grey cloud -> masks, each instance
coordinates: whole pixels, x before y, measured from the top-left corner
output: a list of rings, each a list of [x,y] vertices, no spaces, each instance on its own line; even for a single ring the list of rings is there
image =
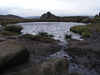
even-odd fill
[[[10,5],[5,7],[1,6],[3,7],[0,7],[1,8],[3,9],[0,9],[0,14],[14,14],[22,16],[36,16],[40,15],[45,12],[48,11],[50,11],[56,14],[57,15],[65,16],[66,14],[66,16],[75,15],[93,15],[97,14],[100,10],[100,0],[54,0],[56,2],[55,4],[54,2],[55,5],[50,4],[45,4],[49,6],[46,7],[50,7],[45,9],[41,7],[43,4],[39,3],[41,4],[40,7],[39,8],[35,8],[35,6],[34,5],[34,1],[33,4],[30,6],[34,7],[34,8],[26,9],[25,9],[23,5],[23,7],[17,6],[16,7],[17,3],[15,6],[9,7]],[[50,1],[52,1],[53,4],[53,1],[53,0]],[[38,3],[37,5],[39,6]],[[46,0],[42,0],[44,1]],[[57,7],[56,5],[57,4]],[[27,8],[27,5],[26,6]]]

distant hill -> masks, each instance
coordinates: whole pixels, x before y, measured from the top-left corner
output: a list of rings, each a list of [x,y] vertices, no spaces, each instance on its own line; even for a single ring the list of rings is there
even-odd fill
[[[0,15],[0,19],[22,19],[24,18],[14,15],[9,14],[7,15]]]
[[[14,15],[9,14],[7,15],[0,15],[0,25],[5,25],[15,23],[23,22],[25,20],[23,19],[25,18]]]
[[[81,22],[88,23],[92,22],[93,17],[91,16],[92,17],[86,16],[66,16],[60,17],[62,16],[57,16],[50,12],[46,12],[48,13],[45,13],[40,16],[34,16],[26,17],[22,17],[10,14],[6,15],[0,15],[0,23],[1,25],[5,25],[14,23],[27,22]],[[97,19],[98,19],[98,18],[97,17]]]
[[[27,17],[23,17],[26,19],[39,19],[41,17],[39,16],[31,16]]]

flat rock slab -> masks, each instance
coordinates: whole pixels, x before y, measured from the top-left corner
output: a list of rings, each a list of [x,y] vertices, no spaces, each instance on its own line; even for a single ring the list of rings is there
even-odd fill
[[[59,42],[53,41],[53,43],[51,42],[38,41],[34,40],[24,39],[16,39],[10,40],[9,38],[9,41],[1,42],[3,44],[0,44],[1,47],[6,49],[4,50],[7,51],[9,49],[10,52],[4,52],[3,56],[2,54],[4,60],[7,60],[7,63],[11,56],[11,60],[9,61],[12,66],[12,61],[15,63],[14,61],[16,61],[15,59],[17,58],[17,63],[19,63],[22,61],[20,60],[27,59],[28,55],[27,57],[27,51],[25,52],[22,51],[24,50],[20,50],[18,49],[23,49],[23,48],[22,46],[26,47],[24,49],[27,49],[30,55],[29,60],[28,62],[22,65],[18,66],[15,67],[8,70],[8,72],[5,72],[4,75],[41,75],[40,70],[41,67],[42,69],[42,62],[46,62],[45,61],[50,54],[53,54],[60,50],[61,50],[61,46],[57,43]],[[13,61],[12,59],[12,57],[14,57]],[[1,46],[1,45],[5,45],[6,46]],[[22,57],[22,53],[24,53],[23,55]],[[16,49],[15,50],[15,51],[12,50]],[[1,52],[3,51],[2,49]],[[7,50],[6,48],[7,46]],[[19,55],[20,53],[20,57]]]
[[[52,58],[50,59],[45,62],[44,61],[42,65],[41,63],[41,71],[42,73],[40,74],[45,75],[68,75],[68,71],[69,63],[67,59],[63,58]]]
[[[6,75],[70,75],[68,73],[69,63],[67,59],[63,58],[51,58],[49,59],[48,59],[40,63],[33,63],[31,67],[29,68],[27,68],[19,72],[15,72],[8,74],[3,74]]]
[[[9,41],[5,41],[1,43],[0,44],[0,69],[2,69],[2,70],[7,68],[12,67],[19,64],[23,63],[25,63],[23,62],[27,60],[29,55],[28,51],[14,40],[7,40]]]
[[[4,38],[0,38],[0,42],[6,41],[6,39]]]
[[[18,40],[18,42],[27,48],[27,50],[35,56],[50,56],[48,55],[53,54],[61,50],[61,46],[57,43],[47,43],[42,41],[41,43],[41,41],[27,40]],[[55,42],[55,41],[54,40],[54,42]]]
[[[66,49],[66,51],[71,57],[72,55],[73,60],[72,61],[80,65],[81,65],[90,70],[91,70],[95,69],[93,70],[97,72],[100,74],[100,68],[99,70],[100,66],[100,63],[99,65],[100,61],[100,44],[98,43],[94,43],[92,44],[88,42],[88,40],[79,41],[77,40],[70,40],[69,43],[68,49]]]
[[[93,39],[92,41],[92,42],[91,42],[87,40],[80,40],[82,41],[78,40],[72,40],[68,41],[69,45],[68,46],[69,48],[73,48],[86,49],[91,49],[91,50],[96,52],[100,52],[100,42],[93,42]]]

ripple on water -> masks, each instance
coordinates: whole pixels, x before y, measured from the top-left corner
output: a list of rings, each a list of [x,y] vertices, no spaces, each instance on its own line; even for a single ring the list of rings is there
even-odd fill
[[[22,30],[23,34],[28,33],[32,34],[36,34],[40,32],[46,32],[50,34],[54,35],[55,40],[56,39],[60,39],[58,40],[64,41],[64,39],[65,35],[70,33],[70,29],[72,26],[81,25],[86,25],[84,23],[80,23],[68,22],[30,22],[28,23],[18,23],[18,25],[20,25],[25,29]],[[71,33],[75,39],[76,38],[78,39],[81,37],[79,35],[75,35]]]

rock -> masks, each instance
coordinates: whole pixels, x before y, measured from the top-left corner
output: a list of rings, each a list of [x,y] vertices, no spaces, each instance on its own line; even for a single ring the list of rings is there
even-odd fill
[[[6,41],[6,38],[4,38],[0,37],[0,42]]]
[[[19,37],[17,36],[6,36],[7,39],[17,39]]]
[[[48,12],[44,14],[39,18],[44,19],[54,19],[58,17],[56,16],[50,12]]]
[[[0,24],[0,31],[3,31],[3,28]]]
[[[94,46],[89,43],[87,42],[89,41],[84,40],[80,41],[76,40],[70,40],[69,43],[68,49],[66,49],[66,51],[71,57],[72,55],[73,61],[73,62],[79,64],[77,65],[81,65],[90,70],[94,69],[96,72],[100,73],[100,71],[98,67],[100,67],[100,64],[97,63],[100,63],[100,57],[99,59],[100,55],[100,51],[95,48]],[[99,47],[98,49],[100,49]]]
[[[41,71],[42,73],[40,74],[45,75],[68,75],[68,65],[69,67],[68,63],[69,64],[67,60],[68,59],[62,58],[58,58],[54,59],[56,58],[52,58],[48,60],[47,61],[42,63],[41,66]]]
[[[17,65],[22,64],[26,61],[28,60],[29,54],[27,50],[28,49],[26,49],[19,44],[14,40],[9,40],[7,41],[3,41],[5,42],[0,43],[0,72],[1,72],[6,69],[9,68],[13,67]]]
[[[33,40],[25,39],[21,39],[18,41],[22,44],[24,44],[22,45],[26,47],[29,52],[30,50],[30,54],[31,53],[35,56],[50,56],[48,55],[53,54],[61,50],[61,46],[57,43],[59,42],[55,40],[51,40],[54,42],[45,42],[45,38],[43,42],[43,40],[41,41]],[[41,38],[40,37],[40,39],[41,39]]]
[[[70,74],[68,75],[84,75],[78,72],[73,72]]]
[[[7,74],[3,74],[6,75],[69,75],[68,72],[69,64],[67,60],[68,59],[60,58],[52,58],[48,59],[38,63],[36,62],[32,63],[32,65],[29,65],[31,66],[25,68],[24,66],[24,69],[16,72],[15,70],[14,72]]]

